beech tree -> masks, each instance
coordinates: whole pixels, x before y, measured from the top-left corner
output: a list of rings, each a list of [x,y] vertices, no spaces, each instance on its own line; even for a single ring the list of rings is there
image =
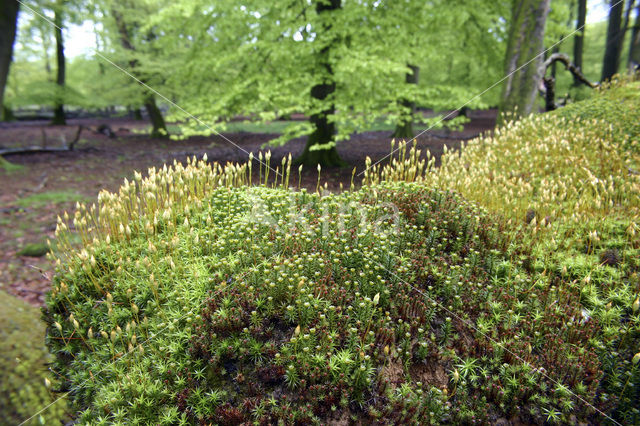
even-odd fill
[[[139,44],[152,42],[155,37],[152,29],[143,30],[143,34],[132,34],[142,26],[140,21],[136,19],[140,12],[145,10],[144,6],[137,4],[138,14],[131,13],[132,7],[126,2],[110,3],[109,12],[115,24],[117,31],[116,37],[129,58],[128,61],[128,71],[143,83],[147,83],[149,78],[139,68],[139,60],[137,57],[137,49],[134,45],[134,40],[136,36],[141,39]],[[141,88],[142,94],[143,104],[148,114],[152,126],[151,137],[163,137],[167,135],[166,123],[162,114],[156,103],[154,94],[145,88]]]
[[[263,122],[301,112],[310,120],[293,122],[273,144],[283,143],[295,137],[308,136],[306,147],[298,162],[308,164],[338,165],[336,143],[379,120],[405,127],[417,120],[425,123],[420,114],[413,114],[414,104],[437,109],[458,107],[476,91],[486,89],[500,73],[499,58],[504,56],[504,8],[508,1],[501,0],[488,5],[484,1],[402,0],[387,2],[368,0],[339,1],[319,0],[292,1],[276,4],[263,0],[241,2],[222,0],[215,2],[181,0],[159,9],[148,20],[146,26],[163,29],[155,42],[164,59],[151,61],[166,78],[164,88],[179,105],[218,131],[224,130],[224,123],[237,116]],[[187,123],[182,135],[204,132],[202,127],[181,110],[172,110],[172,119]],[[416,84],[407,76],[419,68],[422,79]],[[478,106],[492,94],[474,100],[472,106]],[[460,33],[468,48],[460,52]]]
[[[56,79],[57,89],[55,97],[54,114],[51,124],[58,125],[66,125],[66,120],[64,110],[65,79],[66,75],[66,61],[64,53],[64,46],[63,33],[64,19],[63,17],[65,0],[57,0],[53,7],[54,15],[54,29],[56,45]]]
[[[640,70],[640,1],[636,7],[636,18],[635,23],[632,29],[630,45],[629,49],[628,66],[631,72],[636,72]]]
[[[576,29],[577,31],[574,37],[573,58],[573,63],[578,69],[582,70],[583,64],[584,41],[587,9],[587,0],[577,0],[577,14]],[[578,77],[574,76],[574,86],[579,86],[581,83]]]
[[[611,8],[610,6],[607,30],[607,35],[602,70],[601,81],[609,80],[617,73],[622,47],[622,41],[624,37],[624,32],[622,26],[622,20],[625,2],[617,0],[610,0]]]
[[[549,12],[550,0],[514,0],[512,4],[512,10],[507,48],[505,59],[505,74],[507,78],[503,87],[502,102],[500,108],[499,121],[504,121],[505,113],[511,112],[519,116],[526,116],[533,111],[539,84],[544,72],[542,65],[543,61],[542,55],[546,20]]]
[[[2,0],[0,3],[0,118],[5,119],[5,114],[4,93],[8,77],[13,55],[13,49],[17,27],[17,20],[19,9],[19,3],[15,0]]]

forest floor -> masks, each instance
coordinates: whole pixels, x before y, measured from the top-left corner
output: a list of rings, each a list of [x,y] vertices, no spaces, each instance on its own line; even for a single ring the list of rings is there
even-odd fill
[[[249,151],[256,156],[262,145],[274,138],[274,134],[241,132],[224,134],[235,146],[219,136],[194,137],[181,141],[153,139],[141,134],[148,126],[146,122],[114,118],[108,119],[83,119],[69,120],[67,126],[50,126],[44,121],[0,123],[0,149],[28,146],[42,146],[45,134],[48,147],[64,146],[65,141],[73,140],[80,124],[85,127],[74,151],[7,155],[5,159],[18,166],[11,171],[0,168],[0,288],[25,300],[35,306],[42,306],[53,268],[48,258],[18,255],[28,244],[42,244],[54,234],[57,216],[66,211],[72,212],[76,202],[93,202],[102,188],[116,192],[125,177],[132,180],[134,172],[173,163],[174,159],[181,162],[194,155],[200,159],[206,152],[209,162],[245,162]],[[345,168],[322,170],[321,183],[327,182],[329,190],[337,190],[342,182],[345,188],[349,187],[353,168],[357,167],[357,173],[364,170],[366,156],[375,162],[390,153],[391,133],[378,131],[355,134],[350,140],[338,144],[339,155],[350,165]],[[417,138],[417,145],[424,153],[427,149],[438,161],[445,148],[458,148],[462,141],[494,128],[496,115],[496,110],[470,111],[470,120],[461,131],[432,130]],[[279,147],[264,148],[272,152],[271,164],[275,168],[289,152],[295,157],[302,152],[306,140],[299,138]],[[315,191],[318,171],[307,169],[302,172],[302,186]],[[115,132],[115,139],[92,130],[105,123]],[[292,173],[292,184],[298,186],[297,173]],[[354,182],[360,184],[361,177]]]

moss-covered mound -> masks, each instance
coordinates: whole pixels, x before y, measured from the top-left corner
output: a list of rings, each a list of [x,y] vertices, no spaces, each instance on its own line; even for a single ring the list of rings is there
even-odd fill
[[[448,392],[454,392],[453,372],[457,361],[491,352],[491,343],[478,337],[464,322],[479,317],[479,303],[500,290],[491,286],[491,276],[511,253],[511,243],[493,219],[455,196],[409,184],[384,185],[355,192],[328,196],[261,187],[204,187],[211,169],[202,162],[153,174],[149,180],[125,185],[119,197],[103,196],[102,212],[145,209],[149,214],[129,218],[122,224],[114,213],[93,217],[104,229],[114,229],[79,252],[70,251],[56,278],[48,304],[49,345],[57,357],[55,368],[82,414],[81,420],[138,421],[237,423],[247,421],[321,422],[346,418],[411,420],[452,418]],[[79,213],[75,223],[82,231],[86,219]]]
[[[51,360],[44,345],[44,326],[39,320],[39,313],[37,309],[0,290],[0,415],[2,424],[18,424],[30,418],[56,398],[44,385],[47,378],[47,365]],[[63,421],[64,410],[66,403],[62,402],[36,416],[26,424],[52,424]]]
[[[566,288],[579,287],[581,307],[580,321],[598,321],[602,330],[589,342],[597,347],[598,361],[603,372],[597,399],[607,407],[599,421],[607,420],[607,414],[620,423],[640,424],[640,302],[640,82],[618,80],[587,101],[575,103],[549,114],[539,115],[506,125],[492,136],[473,140],[459,152],[450,152],[442,158],[442,168],[432,168],[433,163],[421,162],[415,150],[403,161],[395,160],[394,166],[372,171],[367,181],[414,179],[427,185],[453,190],[494,212],[509,218],[511,229],[523,231],[523,243],[532,248],[536,279],[557,286],[562,293]],[[569,417],[559,413],[549,418],[568,421]]]
[[[221,166],[195,160],[150,172],[124,184],[118,194],[101,193],[98,206],[81,206],[72,220],[84,246],[75,250],[69,242],[68,217],[60,221],[58,233],[59,263],[45,314],[48,346],[54,355],[59,388],[68,392],[80,422],[183,424],[435,423],[514,422],[536,423],[636,421],[638,415],[640,302],[638,298],[637,174],[637,135],[617,132],[634,113],[636,85],[621,85],[589,101],[594,108],[616,103],[622,112],[605,120],[579,120],[579,108],[510,124],[493,138],[476,140],[461,152],[447,155],[438,171],[416,151],[403,151],[390,167],[370,169],[361,190],[326,196],[288,190],[289,166],[274,175],[261,165],[256,186],[250,164]],[[594,145],[609,153],[610,157],[592,153]],[[455,189],[477,205],[448,190]]]

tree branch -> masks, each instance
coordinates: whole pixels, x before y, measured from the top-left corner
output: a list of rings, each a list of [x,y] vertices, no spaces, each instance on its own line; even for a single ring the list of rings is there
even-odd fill
[[[563,63],[566,69],[572,73],[579,81],[588,86],[592,88],[596,88],[600,84],[589,81],[584,75],[581,70],[572,63],[568,55],[561,53],[553,53],[543,64],[543,69],[546,75],[546,70],[554,63],[558,61]]]

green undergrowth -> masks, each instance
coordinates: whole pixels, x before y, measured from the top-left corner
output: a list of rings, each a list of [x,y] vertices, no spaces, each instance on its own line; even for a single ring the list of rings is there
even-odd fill
[[[12,163],[8,161],[1,156],[0,157],[0,170],[4,170],[5,172],[10,173],[20,171],[24,169],[24,166]]]
[[[44,312],[56,390],[66,392],[80,423],[147,424],[323,424],[327,423],[454,424],[513,422],[541,424],[580,423],[638,423],[640,394],[640,303],[638,215],[637,134],[637,83],[618,82],[591,99],[558,112],[511,123],[490,138],[477,139],[458,152],[446,153],[440,169],[404,145],[388,167],[371,167],[360,190],[323,195],[290,189],[290,157],[275,169],[254,163],[224,166],[194,159],[127,180],[118,193],[101,192],[97,205],[81,205],[74,215],[58,219],[56,273]],[[84,245],[77,249],[70,236],[77,235]]]
[[[0,378],[0,411],[2,419],[1,424],[19,424],[38,412],[57,397],[44,386],[47,379],[47,364],[52,361],[43,343],[44,326],[38,319],[38,310],[22,301],[0,290]],[[65,401],[61,401],[50,409],[36,416],[26,424],[30,425],[59,423],[64,420]]]
[[[19,206],[27,208],[39,208],[49,204],[72,203],[86,201],[88,197],[71,191],[49,191],[45,192],[34,194],[18,199],[15,203]]]

